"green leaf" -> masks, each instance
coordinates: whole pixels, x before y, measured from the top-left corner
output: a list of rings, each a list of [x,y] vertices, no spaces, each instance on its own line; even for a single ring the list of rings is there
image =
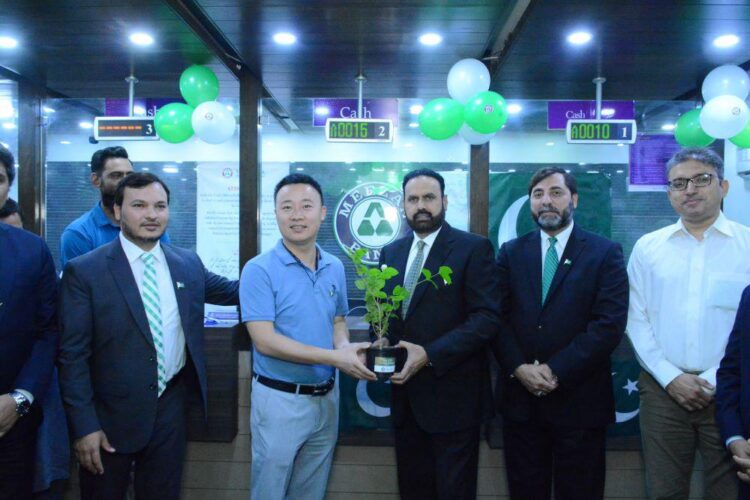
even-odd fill
[[[387,280],[392,278],[399,274],[397,269],[396,269],[392,267],[387,267],[381,271],[381,275],[383,279]]]
[[[432,279],[432,272],[427,269],[422,269],[422,273],[426,280],[428,280],[428,281]]]
[[[385,299],[387,298],[387,294],[386,293],[382,291],[378,291],[373,294],[376,298]]]
[[[441,277],[446,285],[448,285],[452,284],[452,276],[451,278],[452,272],[453,272],[451,268],[447,266],[441,266],[439,269],[438,273]]]

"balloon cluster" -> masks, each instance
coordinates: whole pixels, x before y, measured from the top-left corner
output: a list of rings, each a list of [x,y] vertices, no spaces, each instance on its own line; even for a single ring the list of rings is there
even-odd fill
[[[439,140],[447,139],[457,133],[469,144],[480,145],[489,141],[504,124],[508,117],[506,102],[500,94],[488,90],[490,83],[490,75],[485,65],[476,59],[463,59],[453,65],[448,75],[447,86],[451,98],[438,98],[427,103],[419,115],[419,126],[423,134],[432,139]]]
[[[747,73],[740,67],[732,65],[723,65],[712,70],[705,78],[702,87],[702,94],[706,103],[702,108],[689,111],[678,118],[674,132],[675,138],[680,145],[687,147],[704,147],[710,145],[716,138],[727,139],[740,148],[750,148],[750,111],[745,101],[750,91],[750,80]]]
[[[180,93],[187,103],[171,103],[159,109],[156,114],[154,123],[156,131],[160,138],[171,143],[180,143],[186,141],[195,134],[204,141],[211,144],[219,144],[231,138],[236,128],[236,121],[232,112],[224,105],[215,101],[219,93],[219,83],[216,74],[210,69],[204,66],[194,65],[187,68],[182,74],[179,81]]]

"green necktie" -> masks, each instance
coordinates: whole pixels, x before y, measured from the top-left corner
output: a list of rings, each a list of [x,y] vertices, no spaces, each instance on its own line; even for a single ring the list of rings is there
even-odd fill
[[[164,351],[164,341],[162,329],[162,322],[159,292],[156,274],[155,259],[153,255],[145,251],[141,257],[145,265],[141,294],[146,314],[153,339],[156,352],[157,364],[158,397],[164,392],[167,383],[166,376],[166,363]]]
[[[555,244],[556,246],[557,239],[554,237],[549,237],[549,247],[546,253],[543,267],[542,286],[542,304],[544,304],[550,287],[556,272],[558,265],[558,257]]]

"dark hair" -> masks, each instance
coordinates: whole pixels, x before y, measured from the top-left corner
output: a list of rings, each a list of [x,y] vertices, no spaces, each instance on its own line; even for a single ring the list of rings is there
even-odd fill
[[[675,153],[668,161],[666,165],[666,171],[667,177],[673,167],[681,163],[688,161],[693,160],[708,166],[712,167],[715,171],[719,180],[723,180],[724,176],[724,163],[721,157],[713,150],[709,148],[704,148],[693,147],[689,148],[685,148]]]
[[[13,155],[10,150],[0,144],[0,163],[5,167],[9,185],[12,185],[13,181],[15,177],[15,161]]]
[[[287,175],[276,184],[274,192],[274,202],[276,201],[277,195],[281,188],[287,185],[296,184],[305,184],[311,186],[319,193],[321,200],[321,204],[323,204],[323,193],[320,184],[312,177],[308,175],[295,173]]]
[[[438,181],[440,186],[441,196],[444,196],[445,187],[445,183],[444,179],[440,174],[435,171],[430,169],[426,169],[422,168],[408,172],[404,177],[402,184],[402,189],[405,194],[405,186],[409,181],[417,177],[421,176],[425,176],[430,177]]]
[[[154,183],[159,183],[164,189],[167,195],[167,201],[169,204],[170,196],[170,191],[164,182],[157,176],[153,174],[145,172],[137,172],[129,175],[120,180],[115,191],[115,205],[121,206],[124,198],[124,193],[126,188],[140,189],[145,187]]]
[[[577,194],[577,182],[574,176],[569,173],[565,170],[559,167],[545,167],[536,171],[529,182],[528,191],[529,197],[532,191],[535,186],[545,179],[555,174],[560,174],[563,176],[565,184],[571,194]]]
[[[0,219],[6,218],[16,213],[18,214],[21,219],[23,219],[23,216],[21,212],[17,202],[11,198],[7,198],[5,203],[0,209]]]
[[[97,176],[101,176],[105,165],[108,160],[114,158],[122,158],[130,161],[126,149],[120,146],[115,146],[97,150],[92,156],[90,164],[91,172],[96,174]]]

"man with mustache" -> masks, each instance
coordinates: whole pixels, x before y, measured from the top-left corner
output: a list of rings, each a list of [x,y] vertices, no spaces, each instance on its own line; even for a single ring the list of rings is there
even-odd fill
[[[631,255],[628,267],[630,282],[630,307],[627,331],[643,370],[639,380],[640,398],[640,422],[647,487],[651,498],[687,498],[696,448],[700,452],[704,468],[704,481],[707,499],[728,499],[736,497],[737,483],[727,445],[735,456],[750,458],[750,446],[745,438],[722,440],[715,416],[714,397],[717,371],[731,331],[743,289],[750,281],[750,229],[730,220],[722,213],[721,205],[730,185],[724,178],[723,160],[712,149],[688,148],[675,153],[667,163],[668,199],[680,218],[676,223],[645,235],[638,240]]]
[[[186,445],[186,403],[189,391],[195,393],[206,406],[207,382],[203,335],[204,302],[233,306],[239,304],[238,283],[208,272],[195,252],[159,243],[169,221],[169,189],[158,177],[147,173],[135,173],[123,178],[115,191],[114,214],[122,229],[116,240],[68,262],[62,278],[60,309],[62,336],[58,361],[61,391],[78,461],[81,493],[83,499],[123,499],[127,491],[131,467],[134,462],[135,498],[178,499],[180,494],[182,468]]]
[[[85,213],[66,227],[61,236],[61,267],[64,268],[68,261],[114,240],[120,232],[120,226],[114,214],[114,197],[118,182],[123,178],[133,173],[133,167],[126,150],[120,146],[113,146],[96,151],[91,158],[90,166],[91,170],[90,181],[93,186],[100,190],[101,200],[92,209]],[[170,243],[167,233],[164,233],[161,242]]]
[[[534,174],[529,185],[531,215],[540,229],[503,244],[496,259],[500,285],[501,329],[492,347],[501,369],[496,391],[503,415],[504,448],[510,497],[519,500],[551,499],[553,489],[555,500],[590,500],[604,498],[606,426],[616,418],[609,356],[622,339],[627,318],[628,283],[621,245],[577,227],[573,220],[578,198],[576,178],[561,168],[542,168]]]
[[[403,285],[410,293],[397,315],[391,319],[387,342],[406,348],[407,356],[403,369],[392,376],[392,413],[394,425],[399,490],[402,499],[436,499],[467,500],[476,498],[479,433],[481,422],[491,416],[487,350],[498,329],[497,278],[493,270],[493,248],[486,238],[455,229],[444,221],[448,203],[443,176],[429,169],[420,169],[408,173],[403,180],[404,206],[407,222],[414,232],[382,248],[379,265],[387,264],[399,270],[399,276],[386,282],[385,291],[390,294],[396,285]],[[441,265],[453,269],[451,285],[437,279],[437,288],[425,282],[417,285],[423,269],[436,273]]]

